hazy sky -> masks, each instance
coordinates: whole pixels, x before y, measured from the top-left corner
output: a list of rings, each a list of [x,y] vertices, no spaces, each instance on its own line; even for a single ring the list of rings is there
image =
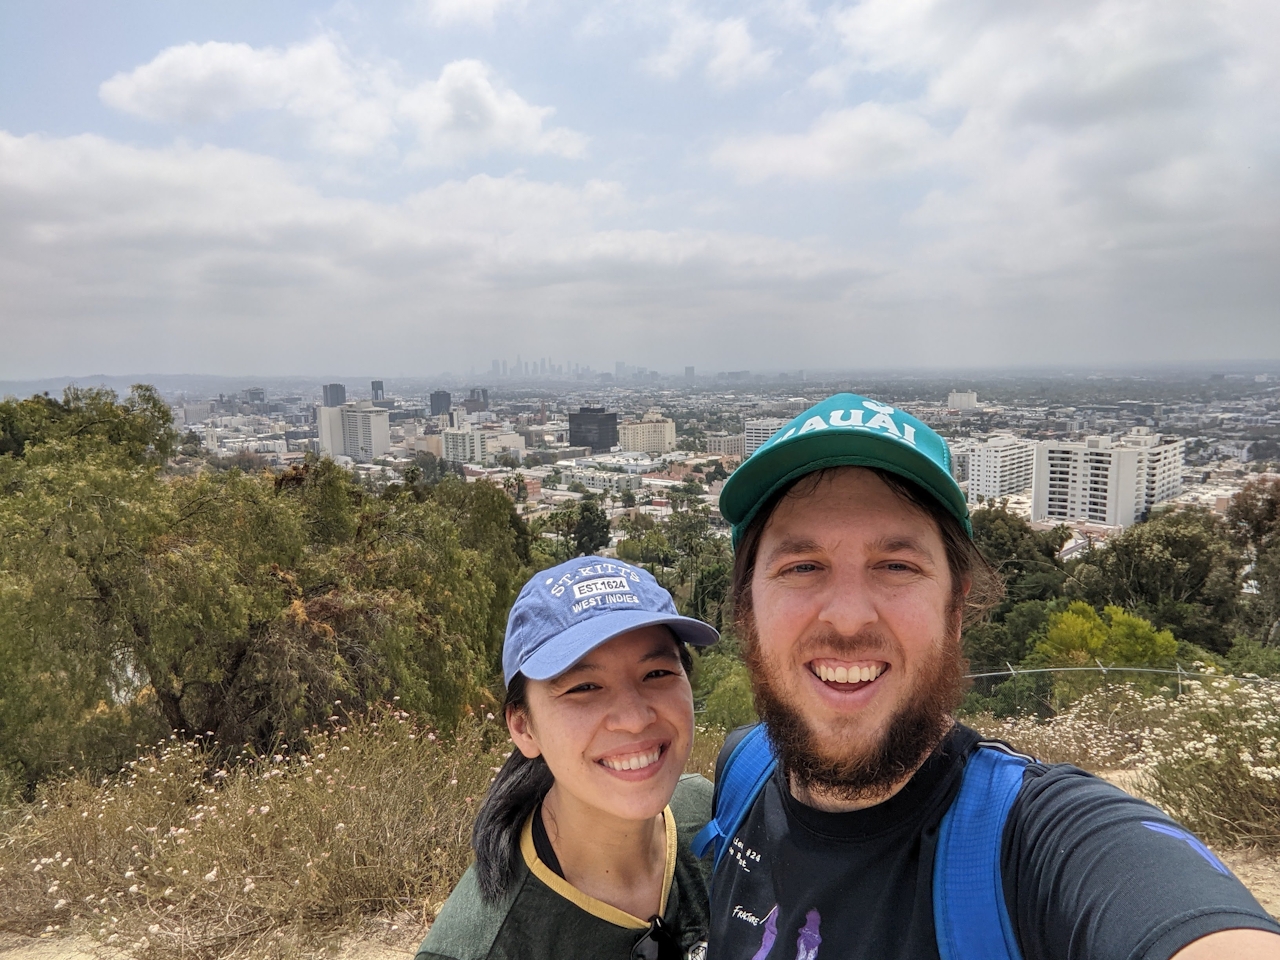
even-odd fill
[[[0,5],[0,380],[101,372],[298,373],[371,370],[395,376],[488,367],[491,358],[542,357],[610,369],[617,358],[669,371],[692,363],[705,370],[1083,363],[1280,357],[1280,5],[1273,0],[930,0],[663,2],[636,0],[447,0],[322,5],[288,2],[39,2]]]

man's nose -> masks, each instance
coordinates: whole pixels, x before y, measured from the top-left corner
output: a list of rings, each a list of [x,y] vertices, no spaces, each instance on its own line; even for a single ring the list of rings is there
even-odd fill
[[[848,569],[829,579],[819,610],[818,619],[840,635],[852,636],[878,621],[878,612],[872,587],[866,572],[860,569]]]

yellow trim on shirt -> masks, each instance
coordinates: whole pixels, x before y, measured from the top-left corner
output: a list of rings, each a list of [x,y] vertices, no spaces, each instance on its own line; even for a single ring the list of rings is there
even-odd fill
[[[551,870],[538,858],[532,835],[532,816],[525,821],[521,836],[521,851],[528,867],[535,876],[555,892],[590,914],[615,925],[629,929],[643,930],[648,928],[649,922],[636,917],[612,905],[588,895]],[[660,900],[664,915],[673,883],[678,847],[677,829],[673,813],[668,805],[663,812],[666,835],[666,858],[663,883]]]

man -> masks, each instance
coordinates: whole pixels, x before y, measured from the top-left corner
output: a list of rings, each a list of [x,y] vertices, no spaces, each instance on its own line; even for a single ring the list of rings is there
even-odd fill
[[[740,733],[721,755],[716,818],[725,833],[712,889],[711,960],[849,960],[856,958],[1139,958],[1157,960],[1280,958],[1280,927],[1204,845],[1154,808],[1071,766],[1047,766],[994,748],[952,719],[965,685],[959,634],[967,613],[981,613],[998,588],[996,577],[973,545],[965,498],[953,479],[946,442],[915,417],[863,397],[841,393],[806,411],[754,453],[725,484],[719,507],[734,529],[736,618],[767,738],[755,738],[776,761],[748,791],[724,767]],[[991,865],[989,891],[960,875],[985,857]],[[978,775],[987,769],[1004,772],[1007,796]],[[725,790],[747,797],[726,803]]]

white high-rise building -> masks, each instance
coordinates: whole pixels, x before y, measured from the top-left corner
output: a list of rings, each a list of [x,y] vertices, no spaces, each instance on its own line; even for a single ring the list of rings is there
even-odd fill
[[[948,398],[947,405],[949,409],[958,409],[962,410],[971,409],[975,409],[979,406],[976,391],[958,392],[954,391],[949,393]]]
[[[1155,435],[1145,428],[1138,428],[1119,440],[1101,436],[1088,437],[1081,441],[1043,441],[1037,447],[1032,510],[1032,520],[1079,520],[1124,527],[1146,517],[1154,504],[1180,493],[1184,440]]]
[[[651,455],[662,455],[676,448],[676,430],[674,421],[663,417],[660,411],[651,410],[638,422],[622,422],[617,425],[619,447],[625,451],[647,453]]]
[[[1019,493],[1032,486],[1037,445],[1035,441],[1007,435],[995,435],[985,442],[968,447],[968,500],[970,504],[978,503],[979,499],[992,500]]]
[[[321,453],[331,456],[346,456],[358,462],[369,462],[390,452],[389,412],[385,409],[374,407],[371,400],[360,400],[335,406],[317,408],[317,421]]]
[[[776,418],[765,418],[745,421],[744,428],[744,456],[749,457],[758,448],[768,441],[776,432],[784,427],[789,421]]]

